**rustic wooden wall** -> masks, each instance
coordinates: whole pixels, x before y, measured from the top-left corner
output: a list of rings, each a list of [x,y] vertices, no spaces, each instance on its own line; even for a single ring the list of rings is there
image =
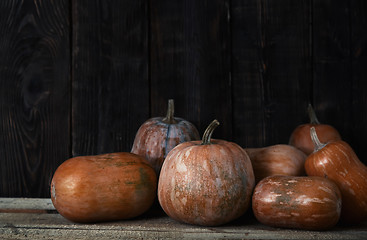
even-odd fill
[[[244,147],[257,147],[287,142],[291,131],[299,124],[307,122],[306,108],[309,102],[313,104],[321,122],[334,125],[355,150],[362,161],[367,162],[367,152],[364,145],[367,127],[367,2],[363,0],[323,0],[319,1],[309,0],[296,1],[290,0],[199,0],[174,1],[164,0],[88,0],[59,0],[55,1],[33,0],[18,1],[2,0],[0,6],[0,196],[47,197],[51,178],[58,165],[71,156],[130,150],[137,129],[148,117],[165,115],[168,98],[175,99],[176,115],[195,123],[201,134],[209,122],[216,117],[221,123],[212,137],[231,140]]]

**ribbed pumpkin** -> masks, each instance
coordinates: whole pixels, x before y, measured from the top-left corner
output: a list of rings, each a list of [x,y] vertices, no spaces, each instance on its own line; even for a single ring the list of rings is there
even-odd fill
[[[194,125],[185,119],[174,117],[174,100],[170,99],[168,102],[168,108],[166,117],[156,117],[149,119],[140,126],[134,140],[131,152],[145,157],[155,170],[158,176],[164,160],[167,155],[174,147],[183,142],[201,139],[200,138],[198,131]]]
[[[168,216],[178,221],[196,225],[215,226],[227,223],[239,217],[245,213],[249,206],[253,189],[255,184],[255,180],[251,162],[245,150],[235,143],[222,140],[211,140],[211,136],[216,126],[220,123],[215,120],[208,127],[204,133],[202,141],[193,141],[182,143],[174,148],[168,155],[163,165],[158,185],[158,199],[161,206]]]

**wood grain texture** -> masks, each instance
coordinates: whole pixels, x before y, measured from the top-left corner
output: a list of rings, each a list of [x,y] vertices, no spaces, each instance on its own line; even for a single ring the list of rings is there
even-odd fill
[[[69,155],[69,129],[70,103],[69,80],[70,71],[69,18],[69,6],[68,1],[59,1],[53,2],[33,0],[35,1],[1,1],[0,8],[0,31],[2,35],[0,39],[0,113],[1,117],[0,134],[0,195],[5,196],[20,196],[37,197],[48,196],[49,183],[53,172],[62,160]]]
[[[235,140],[244,146],[257,147],[280,143],[287,143],[292,130],[305,119],[306,107],[310,97],[310,87],[312,79],[311,71],[310,40],[310,6],[309,1],[257,1],[232,1],[232,38],[233,99],[235,135]]]
[[[351,47],[350,36],[350,9],[348,1],[332,1],[313,1],[313,8],[313,79],[313,100],[316,113],[320,122],[334,126],[340,133],[343,139],[348,142],[351,138],[351,108],[352,100],[351,91],[352,83],[351,78],[352,74],[350,56]],[[339,7],[330,7],[332,4]]]
[[[72,94],[73,98],[72,105],[73,112],[72,119],[72,156],[85,155],[121,151],[130,151],[135,134],[140,124],[148,117],[149,111],[148,56],[147,1],[88,1],[78,0],[73,2],[73,41]]]
[[[59,214],[55,214],[48,206],[51,202],[50,199],[10,199],[17,202],[20,209],[26,209],[30,206],[34,206],[34,210],[44,210],[44,213],[0,213],[0,239],[101,239],[105,240],[114,239],[137,239],[135,240],[178,239],[208,239],[212,240],[221,239],[329,239],[337,240],[358,239],[364,240],[367,233],[367,222],[364,222],[357,226],[351,227],[336,226],[332,230],[326,231],[302,231],[298,230],[274,228],[261,224],[250,214],[246,214],[239,219],[223,226],[215,227],[202,227],[180,223],[166,216],[162,210],[153,208],[141,216],[135,219],[105,223],[89,224],[77,224],[67,220]],[[2,209],[1,203],[3,199],[0,198],[0,209]]]
[[[265,115],[263,110],[265,106],[265,100],[263,72],[264,72],[263,57],[261,40],[262,36],[261,28],[262,24],[261,10],[259,1],[232,1],[231,8],[232,48],[232,73],[233,95],[233,104],[234,140],[244,147],[255,147],[264,145],[267,137],[265,129]]]
[[[351,124],[351,133],[349,136],[349,141],[360,160],[364,162],[367,166],[367,154],[364,137],[367,136],[367,80],[367,33],[366,29],[367,25],[367,15],[365,14],[367,11],[367,2],[362,0],[351,1],[350,9],[351,43],[351,76],[349,79],[352,83],[352,89],[351,93],[352,97],[352,105],[350,110],[352,115],[349,124]]]
[[[231,81],[230,76],[230,36],[229,13],[229,1],[184,1],[176,2],[165,0],[152,0],[151,5],[151,59],[150,63],[151,95],[151,116],[164,116],[165,112],[167,99],[171,98],[175,99],[176,106],[175,111],[177,117],[181,117],[195,124],[201,135],[212,120],[217,119],[221,124],[212,137],[217,138],[232,139]]]

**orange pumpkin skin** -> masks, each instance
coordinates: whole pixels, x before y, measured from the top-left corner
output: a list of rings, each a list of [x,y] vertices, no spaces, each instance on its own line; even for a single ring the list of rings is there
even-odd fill
[[[258,183],[255,188],[252,199],[252,206],[254,214],[258,221],[262,223],[273,227],[292,228],[310,230],[324,230],[329,229],[337,223],[340,217],[341,207],[342,203],[341,194],[336,184],[326,178],[318,177],[283,176],[279,175],[265,178]]]
[[[61,215],[70,220],[76,222],[98,222],[118,220],[132,218],[141,214],[150,208],[156,196],[156,192],[157,178],[154,170],[143,157],[130,153],[112,153],[93,156],[80,156],[69,159],[60,165],[55,172],[51,184],[51,199],[56,209]]]
[[[330,125],[324,124],[314,124],[308,123],[310,124],[303,124],[297,127],[292,133],[290,137],[289,144],[299,149],[305,153],[306,155],[310,155],[314,150],[314,145],[311,139],[310,135],[310,131],[311,127],[315,127],[317,134],[318,135],[321,142],[329,142],[334,141],[341,140],[341,137],[339,133],[335,128]]]
[[[307,157],[302,151],[292,146],[284,144],[278,144],[270,146],[261,148],[247,148],[245,149],[249,156],[251,161],[255,176],[256,183],[266,177],[274,175],[279,175],[298,176],[305,175],[304,164]]]
[[[163,165],[158,185],[158,199],[161,206],[168,216],[178,221],[196,225],[213,226],[224,224],[233,220],[245,213],[249,206],[255,181],[253,171],[250,160],[247,154],[241,147],[234,143],[221,140],[213,140],[208,144],[202,145],[202,141],[194,141],[182,143],[174,148],[168,155]]]
[[[342,208],[341,219],[344,223],[353,224],[367,220],[367,167],[359,159],[351,147],[344,141],[340,140],[340,141],[331,142],[327,144],[322,148],[316,151],[307,158],[305,164],[306,175],[326,177],[334,181],[338,186],[342,194],[343,205]]]

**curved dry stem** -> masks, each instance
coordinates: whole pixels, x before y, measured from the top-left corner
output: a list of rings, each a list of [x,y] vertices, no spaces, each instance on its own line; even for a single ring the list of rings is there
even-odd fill
[[[314,152],[318,151],[327,145],[328,144],[321,143],[319,139],[318,138],[315,128],[316,127],[311,127],[310,129],[310,133],[312,141],[313,142],[315,147],[314,148]]]
[[[212,144],[211,143],[211,137],[216,127],[220,125],[219,121],[217,121],[216,119],[212,121],[206,129],[203,135],[202,140],[202,145]]]

